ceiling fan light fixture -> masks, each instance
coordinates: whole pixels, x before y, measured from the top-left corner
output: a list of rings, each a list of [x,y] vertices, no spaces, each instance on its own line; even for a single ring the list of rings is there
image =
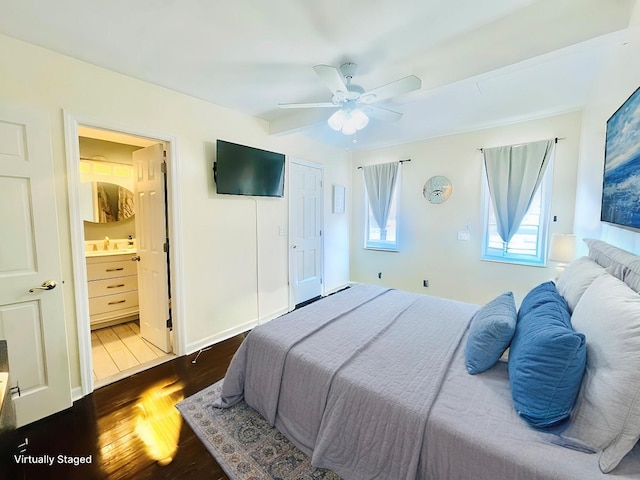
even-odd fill
[[[346,115],[344,109],[340,109],[334,113],[330,116],[328,120],[328,124],[333,130],[337,131],[341,130],[346,119]]]
[[[366,127],[369,121],[368,113],[378,121],[391,122],[401,119],[403,114],[375,105],[380,102],[421,89],[422,82],[419,77],[411,75],[367,91],[361,86],[353,83],[353,77],[357,71],[357,64],[348,61],[338,68],[327,65],[316,65],[312,68],[333,94],[332,102],[308,103],[278,104],[280,108],[338,108],[327,121],[330,128],[346,135],[351,135]],[[363,106],[364,110],[358,107]]]
[[[357,129],[353,123],[351,122],[346,122],[343,126],[341,130],[344,135],[352,135],[356,133]]]
[[[354,123],[356,129],[359,130],[363,129],[369,122],[369,118],[361,109],[357,108],[351,112],[351,119]]]
[[[342,131],[343,134],[347,135],[351,135],[364,128],[368,124],[369,120],[368,116],[359,108],[354,108],[350,109],[342,108],[334,113],[328,120],[328,124],[334,131]]]

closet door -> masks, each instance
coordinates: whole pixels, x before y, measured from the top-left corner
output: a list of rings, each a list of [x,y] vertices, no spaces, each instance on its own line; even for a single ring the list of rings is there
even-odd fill
[[[322,243],[323,204],[322,169],[310,163],[300,163],[292,159],[291,164],[290,197],[291,208],[290,225],[290,281],[294,303],[299,304],[322,294],[322,258],[323,254]]]

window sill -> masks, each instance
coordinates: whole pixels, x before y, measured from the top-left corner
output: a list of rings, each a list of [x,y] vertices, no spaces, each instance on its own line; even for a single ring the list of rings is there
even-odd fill
[[[399,252],[398,248],[389,247],[377,246],[366,246],[362,248],[366,249],[365,250],[381,251],[392,252]]]
[[[543,268],[547,268],[546,262],[531,261],[515,259],[505,259],[494,257],[483,257],[479,260],[484,261],[498,263],[510,264],[514,265],[534,267]]]

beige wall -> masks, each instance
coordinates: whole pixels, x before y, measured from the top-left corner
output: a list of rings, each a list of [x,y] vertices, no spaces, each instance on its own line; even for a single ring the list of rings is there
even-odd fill
[[[532,286],[555,277],[554,266],[542,268],[481,261],[482,210],[481,205],[482,156],[477,148],[512,144],[557,137],[567,137],[556,145],[551,215],[557,216],[558,221],[550,225],[550,233],[571,232],[573,227],[574,201],[581,122],[581,112],[576,112],[527,122],[433,139],[399,146],[354,153],[353,164],[351,279],[355,281],[380,284],[397,288],[482,304],[504,291],[513,290],[518,303]],[[385,252],[363,249],[364,215],[362,177],[357,166],[408,159],[412,161],[403,165],[399,217],[400,252]],[[448,201],[439,205],[432,205],[423,198],[422,189],[427,179],[435,175],[444,175],[452,181],[454,191]],[[470,241],[457,241],[457,231],[467,231],[468,225],[470,234]],[[429,288],[422,287],[423,279],[429,279]],[[382,271],[382,280],[376,277]]]
[[[640,254],[640,232],[621,228],[600,222],[600,217],[604,159],[604,151],[607,120],[640,85],[640,2],[636,2],[632,20],[624,41],[615,47],[608,57],[608,61],[602,70],[591,95],[590,100],[584,111],[584,116],[580,160],[579,167],[576,212],[576,234],[578,238],[599,238],[636,253]],[[586,245],[579,241],[579,253],[586,254]]]
[[[318,144],[301,136],[269,137],[266,122],[0,35],[0,99],[47,111],[50,116],[63,275],[65,282],[65,305],[73,387],[80,385],[66,174],[63,110],[110,125],[121,125],[123,130],[154,132],[176,138],[181,232],[183,247],[180,254],[184,276],[185,343],[189,351],[220,339],[288,308],[287,237],[279,236],[279,226],[288,227],[287,200],[231,198],[216,195],[211,173],[216,138],[285,153],[289,156],[320,163],[325,166],[325,290],[330,291],[351,280],[375,283],[482,304],[504,290],[513,290],[519,302],[530,286],[556,276],[553,268],[526,267],[479,261],[481,242],[481,157],[476,148],[566,136],[558,145],[555,164],[552,215],[558,215],[558,222],[551,225],[551,233],[573,231],[580,236],[597,236],[640,252],[639,234],[599,223],[605,121],[640,84],[640,4],[636,5],[628,44],[619,46],[597,84],[584,115],[576,113],[352,154]],[[400,235],[401,249],[399,253],[369,251],[362,248],[364,211],[361,176],[356,166],[412,158],[404,168],[401,201]],[[432,175],[447,175],[454,184],[453,196],[443,205],[431,205],[422,198],[422,185]],[[330,213],[332,184],[347,185],[347,214]],[[470,224],[470,242],[456,241],[456,233],[467,228]],[[422,279],[429,279],[431,287],[422,288]]]
[[[186,331],[182,333],[188,352],[257,324],[258,317],[268,318],[288,309],[288,237],[279,235],[279,226],[288,227],[287,199],[267,199],[223,198],[216,195],[211,172],[216,138],[280,152],[302,159],[323,164],[325,169],[325,207],[331,207],[331,183],[350,184],[350,154],[312,142],[301,136],[269,137],[265,122],[221,107],[122,75],[0,35],[0,100],[33,107],[48,112],[50,116],[62,266],[65,284],[65,311],[71,362],[72,385],[77,388],[80,384],[65,156],[63,111],[110,125],[121,125],[124,131],[154,133],[175,138],[178,167],[177,187],[181,211],[175,212],[181,226],[182,251],[177,253],[184,275],[184,307]],[[325,218],[325,288],[328,292],[349,282],[349,216],[326,213]]]

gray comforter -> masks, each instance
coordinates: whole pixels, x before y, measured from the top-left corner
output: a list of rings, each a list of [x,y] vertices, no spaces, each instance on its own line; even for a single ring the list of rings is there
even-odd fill
[[[272,321],[253,330],[237,352],[226,375],[219,407],[229,406],[243,399],[286,435],[290,440],[311,457],[313,465],[331,469],[346,479],[379,479],[412,480],[420,477],[426,424],[453,357],[477,306],[458,302],[377,287],[359,285]]]
[[[425,434],[419,479],[428,480],[599,480],[640,480],[640,444],[631,451],[611,474],[603,474],[598,467],[599,454],[591,454],[569,449],[558,445],[555,437],[532,429],[518,416],[513,406],[508,375],[508,364],[502,361],[484,373],[477,375],[469,375],[466,370],[464,358],[464,337],[461,346],[455,354],[430,415]]]
[[[468,322],[479,307],[452,301],[371,286],[357,286],[283,316],[253,330],[242,344],[230,365],[217,406],[226,408],[244,399],[312,459],[312,465],[331,469],[345,479],[396,480],[624,480],[640,480],[640,445],[627,455],[613,473],[605,475],[598,469],[598,455],[571,450],[555,444],[553,436],[532,430],[516,414],[510,394],[507,364],[502,362],[480,375],[468,375],[464,362],[464,347]]]

